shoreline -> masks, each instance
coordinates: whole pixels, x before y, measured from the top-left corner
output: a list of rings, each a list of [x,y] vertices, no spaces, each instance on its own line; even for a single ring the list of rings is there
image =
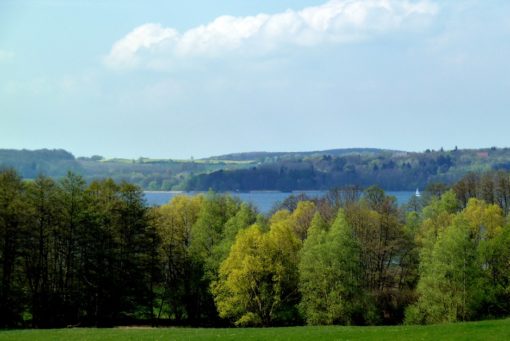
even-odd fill
[[[254,193],[254,194],[261,193],[261,194],[266,193],[279,193],[294,194],[316,192],[321,192],[326,193],[330,190],[313,189],[315,190],[295,190],[291,191],[265,190],[239,191],[232,190],[226,191],[214,191],[214,193],[243,193],[247,194]],[[201,190],[192,191],[178,190],[142,190],[144,193],[157,194],[187,194],[202,193],[206,193],[209,191],[205,190],[201,191]],[[396,193],[400,192],[404,193],[411,192],[415,192],[415,190],[388,190],[384,189],[384,193]]]

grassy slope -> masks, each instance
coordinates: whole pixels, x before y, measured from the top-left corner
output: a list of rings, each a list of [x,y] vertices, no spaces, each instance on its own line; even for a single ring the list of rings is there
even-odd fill
[[[510,339],[510,319],[442,325],[426,326],[365,327],[302,327],[254,329],[244,328],[218,329],[183,328],[124,328],[102,329],[69,329],[47,330],[24,330],[0,331],[0,340],[87,340],[91,341],[96,340],[269,340],[273,341],[282,340],[421,340],[506,340]]]

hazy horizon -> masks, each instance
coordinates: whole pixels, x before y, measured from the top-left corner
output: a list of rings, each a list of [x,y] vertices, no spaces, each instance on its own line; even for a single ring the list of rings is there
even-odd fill
[[[64,150],[72,154],[75,158],[86,157],[100,156],[106,159],[131,159],[135,160],[139,158],[180,160],[199,159],[204,159],[221,156],[230,155],[256,153],[279,153],[283,154],[290,153],[304,153],[323,152],[335,150],[364,149],[372,149],[398,152],[421,153],[428,151],[426,150],[437,151],[442,149],[447,152],[455,149],[456,147],[460,150],[478,150],[495,148],[500,149],[505,149],[510,147],[502,146],[480,146],[469,148],[460,148],[457,146],[451,147],[449,146],[442,146],[436,149],[428,148],[421,150],[407,150],[391,148],[367,147],[352,147],[330,148],[311,150],[259,150],[237,151],[211,155],[196,156],[192,155],[189,157],[174,157],[171,155],[159,155],[155,156],[141,155],[110,155],[99,152],[95,152],[85,155],[77,154],[71,150],[66,148],[58,147],[24,148],[0,148],[1,149],[24,150],[32,151],[39,150]]]

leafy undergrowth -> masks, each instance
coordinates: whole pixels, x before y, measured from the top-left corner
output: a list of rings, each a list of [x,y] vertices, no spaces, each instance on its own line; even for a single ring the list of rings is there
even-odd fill
[[[99,340],[252,340],[381,340],[503,340],[510,339],[510,319],[464,323],[424,326],[359,327],[330,326],[324,327],[253,328],[208,329],[198,328],[153,328],[135,327],[103,329],[87,328],[43,330],[18,330],[0,331],[0,340],[71,340],[75,341],[84,340],[90,341]]]

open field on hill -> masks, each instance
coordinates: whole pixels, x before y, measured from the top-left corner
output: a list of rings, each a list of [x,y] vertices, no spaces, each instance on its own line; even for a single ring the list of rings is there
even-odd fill
[[[334,326],[324,327],[255,328],[206,329],[202,328],[151,328],[147,327],[102,329],[86,328],[45,330],[22,330],[0,331],[0,340],[71,340],[75,341],[84,340],[91,341],[100,340],[237,340],[366,340],[505,340],[510,338],[510,319],[464,323],[424,326],[355,327]]]

